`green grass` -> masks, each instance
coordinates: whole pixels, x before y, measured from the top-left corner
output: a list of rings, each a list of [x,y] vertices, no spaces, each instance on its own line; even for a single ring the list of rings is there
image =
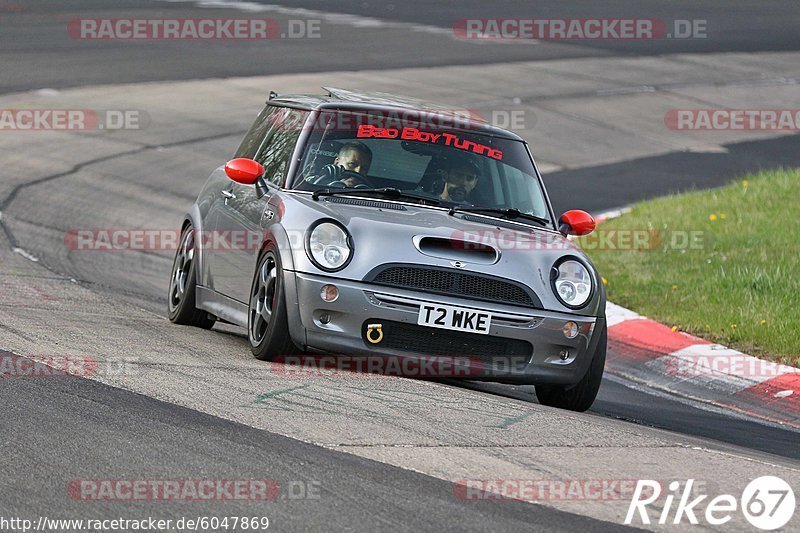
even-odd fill
[[[764,172],[746,177],[721,188],[669,196],[635,205],[631,213],[601,224],[594,235],[578,239],[605,279],[609,300],[673,327],[744,352],[800,367],[800,198],[800,169]],[[628,230],[649,230],[635,249],[612,249],[598,239],[613,229],[620,237]],[[682,245],[690,231],[699,238],[692,246]]]

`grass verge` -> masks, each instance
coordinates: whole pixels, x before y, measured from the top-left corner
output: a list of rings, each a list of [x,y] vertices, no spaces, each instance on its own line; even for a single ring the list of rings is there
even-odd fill
[[[601,224],[594,234],[578,239],[605,279],[609,300],[675,328],[744,352],[800,367],[800,230],[800,169],[760,172],[717,189],[679,194],[637,204],[631,213]]]

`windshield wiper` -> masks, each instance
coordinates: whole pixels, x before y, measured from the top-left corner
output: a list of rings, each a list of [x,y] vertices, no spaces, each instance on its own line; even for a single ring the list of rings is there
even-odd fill
[[[427,196],[401,190],[397,188],[387,187],[382,188],[341,188],[316,190],[312,194],[312,198],[316,201],[321,196],[330,196],[342,194],[358,195],[363,194],[374,194],[381,195],[390,199],[413,199],[428,202],[433,205],[441,205],[441,200]]]
[[[504,218],[513,220],[519,218],[536,222],[546,227],[551,225],[550,220],[539,216],[522,212],[515,208],[495,208],[475,206],[454,206],[449,211],[450,216],[458,212],[475,212],[481,214],[493,214],[502,215]]]

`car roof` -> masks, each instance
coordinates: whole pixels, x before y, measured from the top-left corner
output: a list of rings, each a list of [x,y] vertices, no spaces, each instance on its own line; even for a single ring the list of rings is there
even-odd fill
[[[386,93],[378,92],[363,92],[331,87],[321,87],[328,93],[323,95],[300,94],[279,95],[271,91],[268,104],[281,106],[296,107],[310,110],[321,109],[394,111],[399,112],[421,112],[453,120],[457,123],[468,120],[470,129],[496,136],[525,142],[520,136],[508,130],[494,126],[488,122],[473,110],[462,108],[449,107],[419,99]]]

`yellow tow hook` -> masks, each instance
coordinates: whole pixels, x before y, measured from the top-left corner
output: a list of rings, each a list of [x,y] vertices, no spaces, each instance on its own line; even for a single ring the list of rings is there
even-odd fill
[[[367,331],[366,335],[367,339],[370,343],[376,344],[381,342],[383,338],[382,324],[369,324],[367,327]],[[373,332],[377,332],[377,337],[373,339]]]

